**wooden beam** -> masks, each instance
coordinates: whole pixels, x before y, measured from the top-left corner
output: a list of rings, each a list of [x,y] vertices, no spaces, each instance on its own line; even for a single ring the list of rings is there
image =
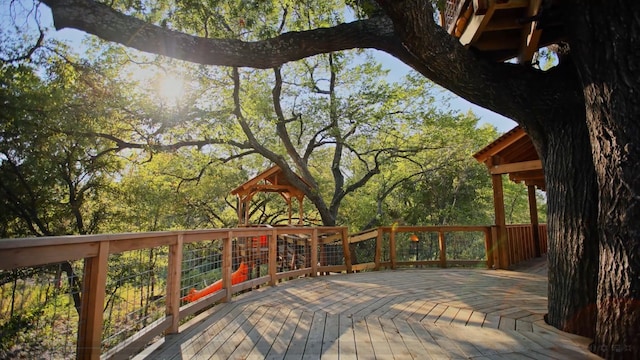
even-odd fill
[[[510,0],[501,2],[494,1],[492,6],[496,9],[505,9],[522,8],[527,7],[529,4],[530,0]]]
[[[478,40],[488,23],[492,14],[492,10],[491,12],[484,15],[480,15],[472,16],[469,22],[461,36],[459,40],[462,45],[468,45]]]
[[[541,160],[530,160],[532,161],[527,161],[515,163],[503,164],[498,165],[494,165],[490,167],[490,173],[493,175],[505,174],[515,172],[527,171],[534,170],[542,170]]]
[[[537,21],[531,21],[524,26],[521,37],[522,37],[518,58],[518,62],[522,64],[530,63],[533,57],[533,55],[538,49],[539,42],[542,34],[541,30],[537,29]],[[543,0],[531,0],[529,3],[528,9],[525,16],[530,17],[537,15],[541,4]]]
[[[485,31],[489,32],[490,31],[496,31],[509,30],[520,29],[524,26],[518,23],[513,17],[494,17],[490,23],[485,27]]]
[[[520,33],[516,30],[511,31],[489,32],[484,32],[480,38],[472,42],[470,45],[480,51],[489,51],[512,50],[516,53],[520,46]]]

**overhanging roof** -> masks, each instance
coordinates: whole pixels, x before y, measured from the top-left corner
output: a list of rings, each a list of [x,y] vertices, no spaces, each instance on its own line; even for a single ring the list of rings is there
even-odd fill
[[[515,182],[523,182],[527,185],[532,185],[544,190],[544,174],[539,156],[531,140],[521,127],[517,126],[504,134],[493,142],[473,155],[476,160],[486,165],[492,175],[501,174],[509,174],[509,178]]]
[[[231,194],[236,195],[242,198],[250,197],[259,192],[273,192],[280,193],[284,198],[298,197],[302,197],[303,195],[302,191],[290,183],[285,177],[280,167],[274,166],[257,175],[251,179],[231,191]],[[301,178],[302,181],[305,181]]]

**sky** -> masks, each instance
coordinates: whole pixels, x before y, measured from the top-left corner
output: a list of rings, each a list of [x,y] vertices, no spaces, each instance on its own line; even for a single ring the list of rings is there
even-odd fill
[[[474,104],[454,94],[449,92],[452,97],[449,104],[452,109],[456,109],[464,113],[468,112],[470,110],[480,118],[480,123],[488,123],[493,125],[502,133],[507,132],[517,125],[514,121],[501,115]],[[408,72],[413,70],[407,65],[390,55],[386,53],[378,51],[375,57],[383,64],[383,67],[390,70],[390,78],[401,78]]]

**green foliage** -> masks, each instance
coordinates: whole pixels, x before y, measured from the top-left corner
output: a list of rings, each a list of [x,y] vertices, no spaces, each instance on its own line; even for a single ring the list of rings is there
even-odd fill
[[[77,69],[62,61],[51,61],[44,68],[36,69],[20,64],[16,65],[0,64],[0,97],[6,110],[2,112],[0,126],[0,202],[7,211],[1,217],[4,236],[51,235],[94,232],[105,214],[106,206],[100,195],[108,186],[108,176],[119,167],[119,162],[112,158],[99,156],[107,144],[98,140],[79,137],[73,134],[89,131],[102,118],[110,116],[100,104],[92,86],[90,76],[81,77]],[[37,72],[46,70],[44,79]]]

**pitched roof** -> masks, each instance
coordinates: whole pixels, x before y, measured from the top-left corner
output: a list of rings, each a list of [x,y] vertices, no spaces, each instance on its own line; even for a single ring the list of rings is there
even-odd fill
[[[476,160],[487,165],[491,174],[508,174],[511,180],[517,182],[523,182],[528,185],[533,185],[544,190],[544,174],[539,156],[530,138],[521,127],[516,126],[473,155]]]

